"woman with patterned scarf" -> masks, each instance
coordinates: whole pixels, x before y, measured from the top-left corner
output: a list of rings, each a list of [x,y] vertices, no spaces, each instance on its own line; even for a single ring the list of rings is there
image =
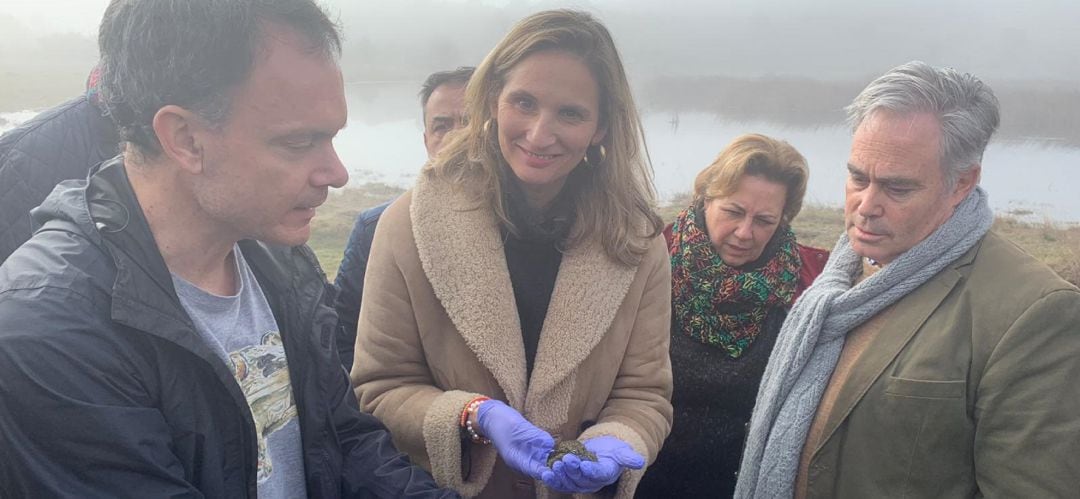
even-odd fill
[[[745,433],[761,378],[788,309],[822,269],[829,255],[826,251],[799,245],[789,224],[800,211],[809,175],[805,160],[790,144],[761,135],[749,134],[736,138],[695,180],[693,202],[665,231],[672,265],[672,323],[671,356],[674,385],[672,400],[675,412],[672,432],[638,488],[637,497],[732,497]]]

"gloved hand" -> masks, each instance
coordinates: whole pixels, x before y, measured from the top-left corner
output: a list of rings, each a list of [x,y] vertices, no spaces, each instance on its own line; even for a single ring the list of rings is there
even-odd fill
[[[543,473],[541,479],[549,487],[561,493],[593,493],[618,480],[624,469],[641,469],[645,464],[645,459],[623,441],[613,436],[601,436],[584,441],[583,445],[597,456],[597,461],[584,460],[573,454],[568,454],[552,465],[551,470]]]
[[[484,436],[490,439],[504,461],[512,468],[535,479],[540,479],[543,472],[548,469],[546,465],[546,458],[553,449],[555,442],[549,433],[533,425],[511,407],[498,400],[486,400],[477,409],[477,425]]]

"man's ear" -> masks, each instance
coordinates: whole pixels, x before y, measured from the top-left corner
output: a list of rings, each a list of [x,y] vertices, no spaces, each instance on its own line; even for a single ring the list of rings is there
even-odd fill
[[[950,195],[951,200],[954,207],[959,205],[978,184],[981,177],[981,164],[974,164],[966,171],[958,175],[956,179],[956,183],[953,191]]]
[[[163,155],[170,159],[186,172],[193,174],[201,173],[203,165],[203,146],[200,139],[200,132],[205,126],[202,121],[195,113],[176,105],[168,105],[159,109],[152,120],[152,125],[160,143]]]

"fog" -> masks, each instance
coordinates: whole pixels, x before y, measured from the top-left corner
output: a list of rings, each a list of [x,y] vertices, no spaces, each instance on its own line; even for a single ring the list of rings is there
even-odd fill
[[[909,0],[904,2],[868,2],[861,0],[826,0],[818,2],[783,0],[674,1],[630,0],[579,2],[516,2],[504,8],[475,3],[408,0],[400,2],[343,2],[336,4],[355,50],[348,57],[398,62],[377,68],[391,73],[410,67],[445,67],[447,60],[473,61],[480,58],[513,21],[532,11],[570,5],[597,13],[612,30],[632,73],[643,75],[805,76],[824,80],[861,79],[911,59],[921,59],[934,64],[954,66],[990,79],[1080,81],[1080,60],[1075,49],[1080,43],[1074,20],[1080,18],[1080,2],[1059,0],[1026,2],[996,0],[974,1]]]
[[[367,70],[353,75],[359,78],[409,78],[449,66],[477,62],[514,21],[531,12],[554,7],[580,8],[597,14],[611,29],[632,72],[646,77],[659,75],[800,76],[828,80],[862,79],[914,58],[973,72],[989,80],[1080,82],[1080,31],[1074,28],[1080,16],[1080,2],[1069,0],[908,0],[901,2],[868,2],[864,0],[824,0],[813,3],[795,0],[622,0],[503,2],[418,0],[337,0],[322,3],[339,18],[347,36],[346,65]],[[67,62],[64,52],[84,44],[74,56],[93,54],[95,28],[108,1],[102,0],[0,0],[0,55],[4,71],[29,63]]]
[[[736,133],[761,130],[787,139],[806,153],[814,171],[809,197],[834,205],[842,198],[831,168],[843,164],[849,139],[841,128],[843,107],[872,77],[913,58],[975,74],[993,87],[1002,104],[1002,126],[984,165],[984,182],[998,187],[995,208],[1006,211],[1018,203],[1054,219],[1080,221],[1080,203],[1072,193],[1080,178],[1080,30],[1075,29],[1080,7],[1077,0],[907,0],[903,2],[759,0],[593,0],[589,1],[337,0],[322,2],[343,27],[345,39],[342,62],[350,98],[350,127],[337,143],[357,181],[376,180],[406,186],[423,160],[416,92],[426,74],[463,65],[476,65],[517,19],[539,10],[566,6],[592,12],[608,26],[616,40],[649,129],[647,135],[661,193],[669,195],[687,189],[692,178]],[[96,29],[108,0],[0,0],[0,131],[81,91],[87,73],[97,60]]]
[[[1004,119],[1004,128],[1019,127],[1014,136],[1047,136],[1052,130],[1031,128],[1076,129],[1067,141],[1080,144],[1080,77],[1080,31],[1074,28],[1080,16],[1080,2],[1073,0],[907,0],[902,2],[762,0],[604,0],[560,1],[336,0],[322,2],[344,27],[345,45],[342,63],[349,81],[397,81],[417,83],[431,71],[476,64],[515,21],[533,11],[558,7],[580,8],[594,13],[609,26],[621,50],[641,105],[665,110],[703,105],[709,112],[723,112],[728,104],[742,105],[750,113],[775,111],[792,114],[785,120],[797,123],[835,123],[844,102],[873,76],[913,58],[978,74],[1000,93],[1021,91],[1015,100],[1033,105],[1010,110],[1018,120]],[[96,28],[108,0],[0,0],[0,112],[44,107],[78,91],[84,77],[96,59]],[[770,100],[772,105],[754,105],[753,100]]]

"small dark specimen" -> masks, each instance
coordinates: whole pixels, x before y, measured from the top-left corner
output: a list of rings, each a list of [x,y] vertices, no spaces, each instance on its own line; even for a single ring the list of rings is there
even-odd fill
[[[565,440],[557,443],[554,449],[550,452],[547,460],[547,464],[549,468],[556,462],[560,460],[567,454],[573,454],[584,460],[593,461],[597,461],[596,455],[585,447],[582,443],[577,440]]]

